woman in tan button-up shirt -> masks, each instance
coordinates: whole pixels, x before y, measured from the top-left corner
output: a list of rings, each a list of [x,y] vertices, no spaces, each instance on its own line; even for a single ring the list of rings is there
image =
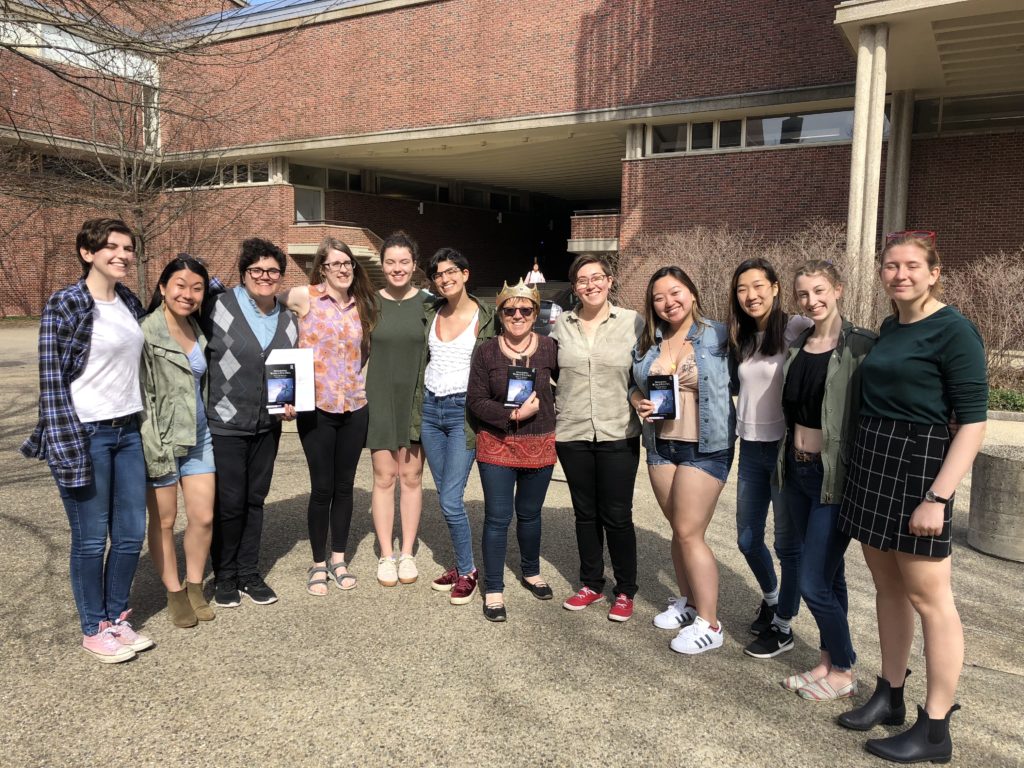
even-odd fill
[[[643,328],[643,321],[635,311],[614,306],[608,299],[613,279],[608,263],[600,256],[582,255],[573,262],[568,278],[580,303],[577,309],[560,315],[550,336],[558,342],[559,379],[556,394],[556,450],[570,489],[575,516],[580,560],[581,589],[562,604],[567,610],[580,610],[604,599],[604,540],[607,544],[616,582],[614,589],[615,600],[609,612],[609,620],[626,621],[632,616],[637,566],[635,529],[632,518],[633,487],[639,460],[639,422],[628,400],[631,352]]]

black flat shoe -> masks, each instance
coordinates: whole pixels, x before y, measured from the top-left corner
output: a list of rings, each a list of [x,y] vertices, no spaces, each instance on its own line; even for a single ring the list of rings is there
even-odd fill
[[[538,599],[543,600],[549,600],[553,598],[553,590],[547,583],[542,581],[535,584],[530,582],[523,578],[520,583]]]
[[[495,622],[505,622],[507,619],[506,607],[502,604],[490,606],[485,603],[483,609],[484,616],[488,621]]]

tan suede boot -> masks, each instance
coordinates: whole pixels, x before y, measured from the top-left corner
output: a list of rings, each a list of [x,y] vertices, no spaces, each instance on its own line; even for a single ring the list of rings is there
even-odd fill
[[[170,617],[174,625],[181,628],[188,628],[196,626],[198,620],[195,611],[190,603],[186,590],[183,589],[175,592],[167,591],[168,608],[170,612]]]
[[[203,586],[201,583],[186,582],[186,587],[189,601],[196,617],[200,621],[209,621],[215,619],[215,613],[204,597]]]

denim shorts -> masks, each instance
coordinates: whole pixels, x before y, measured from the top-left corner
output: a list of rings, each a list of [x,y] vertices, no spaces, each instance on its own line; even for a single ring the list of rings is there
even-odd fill
[[[200,436],[196,445],[190,448],[186,455],[176,458],[176,470],[160,478],[150,479],[148,483],[150,487],[164,487],[176,484],[180,478],[193,475],[208,474],[215,472],[215,464],[210,430],[207,426]]]
[[[647,452],[647,463],[652,466],[661,465],[690,466],[705,472],[724,484],[727,480],[733,456],[732,447],[710,452],[702,452],[698,450],[699,443],[676,440],[666,440],[655,438],[656,453]]]

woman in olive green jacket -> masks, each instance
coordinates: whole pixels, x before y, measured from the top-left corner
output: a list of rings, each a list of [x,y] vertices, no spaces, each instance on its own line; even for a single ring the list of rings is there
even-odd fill
[[[428,273],[440,298],[426,308],[424,320],[425,352],[414,393],[410,439],[420,441],[437,488],[439,505],[447,523],[453,546],[455,565],[432,582],[432,589],[447,593],[451,605],[469,604],[476,589],[478,574],[474,561],[470,527],[463,500],[464,491],[476,454],[476,426],[466,405],[466,395],[471,363],[475,350],[486,340],[495,336],[494,311],[468,293],[466,287],[469,276],[469,261],[454,248],[441,248],[432,257]]]
[[[797,270],[793,289],[799,309],[815,323],[793,342],[785,359],[782,401],[787,433],[781,442],[776,472],[787,510],[802,539],[800,592],[820,631],[820,657],[816,667],[782,681],[783,686],[809,701],[826,701],[855,696],[859,687],[853,671],[856,659],[847,619],[848,601],[843,558],[850,539],[837,526],[846,465],[860,407],[860,365],[877,338],[869,331],[856,327],[841,317],[838,304],[844,288],[834,264],[812,260]]]
[[[140,429],[148,474],[147,505],[150,517],[148,537],[151,557],[166,590],[172,622],[178,627],[194,627],[198,620],[212,620],[215,615],[203,596],[202,580],[211,542],[215,477],[212,441],[205,410],[206,363],[205,354],[206,341],[195,318],[209,289],[209,275],[203,263],[182,253],[162,270],[149,312],[142,322],[144,341],[140,378],[144,411]],[[184,537],[186,580],[184,586],[179,577],[174,541],[178,482],[183,488],[187,521]]]

